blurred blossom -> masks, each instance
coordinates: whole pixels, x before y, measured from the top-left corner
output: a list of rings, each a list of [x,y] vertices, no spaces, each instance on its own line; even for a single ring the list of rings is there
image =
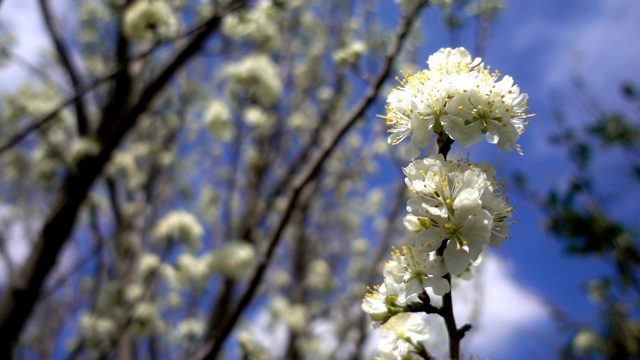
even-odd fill
[[[222,30],[228,37],[239,40],[249,42],[261,49],[266,50],[270,50],[276,48],[280,42],[280,32],[277,25],[277,15],[278,9],[271,0],[261,0],[248,11],[243,11],[233,12],[223,17]]]
[[[351,245],[352,252],[356,255],[361,256],[366,254],[370,246],[369,242],[365,239],[361,238],[354,240]]]
[[[201,247],[201,239],[204,234],[204,229],[194,215],[186,211],[180,210],[175,210],[170,212],[158,220],[152,231],[152,236],[155,241],[163,246],[167,246],[175,242],[180,242],[186,246],[189,250],[196,251]]]
[[[319,120],[315,111],[310,107],[304,107],[303,109],[295,111],[291,114],[287,120],[287,124],[294,130],[298,131],[309,130],[315,129],[318,125]]]
[[[291,278],[288,272],[283,270],[277,269],[272,274],[271,279],[271,283],[274,288],[283,288],[291,284]]]
[[[166,297],[167,306],[170,308],[175,308],[179,307],[182,303],[182,300],[181,295],[174,291],[171,291]]]
[[[133,318],[133,323],[138,333],[147,334],[153,334],[162,332],[166,329],[166,325],[156,305],[150,302],[141,302],[135,305],[132,316]]]
[[[243,113],[245,122],[254,133],[257,136],[264,136],[269,135],[273,131],[276,120],[275,117],[270,114],[258,106],[249,106]]]
[[[422,317],[416,314],[403,314],[393,318],[382,327],[382,339],[379,344],[378,350],[383,359],[421,359],[422,357],[416,355],[422,344],[420,343],[428,338],[427,326]]]
[[[330,359],[332,354],[332,350],[325,341],[321,339],[309,337],[302,337],[298,338],[295,344],[297,349],[303,354],[305,359],[313,360],[314,359]]]
[[[212,271],[220,273],[229,278],[239,281],[245,280],[253,271],[256,260],[256,255],[254,247],[250,244],[244,241],[238,240],[234,240],[226,243],[219,249],[213,252],[210,262]]]
[[[139,170],[135,155],[132,151],[124,150],[118,150],[113,153],[109,162],[106,167],[106,173],[111,176],[116,177],[122,177],[126,178],[128,186],[133,189],[139,188],[143,185],[145,178],[144,173]]]
[[[95,350],[103,350],[107,349],[111,346],[111,342],[116,335],[116,325],[114,319],[109,316],[101,316],[91,313],[84,313],[79,319],[78,324],[80,336],[84,341],[85,345]]]
[[[153,253],[149,253],[145,252],[140,257],[138,264],[138,272],[140,276],[143,281],[148,281],[160,268],[162,263],[159,257]]]
[[[211,102],[206,109],[204,117],[204,121],[212,135],[217,139],[223,141],[229,141],[236,135],[236,131],[230,110],[224,102],[216,100]]]
[[[175,330],[178,337],[183,340],[193,340],[201,338],[205,332],[205,326],[204,322],[200,319],[196,318],[186,318],[179,323]]]
[[[124,297],[126,301],[131,303],[135,302],[139,300],[143,297],[145,288],[141,284],[137,283],[133,283],[135,284],[131,284],[125,288]]]
[[[171,37],[176,35],[178,28],[178,23],[173,11],[167,3],[162,0],[138,0],[126,8],[123,23],[124,32],[129,37],[136,40],[157,37],[163,39]]]
[[[261,54],[253,54],[246,57],[237,62],[226,66],[222,71],[225,76],[230,80],[227,89],[233,99],[240,100],[244,98],[248,98],[257,101],[260,105],[268,107],[274,105],[282,96],[283,87],[277,66],[267,55]]]
[[[212,259],[211,255],[205,255],[198,257],[192,255],[188,253],[179,254],[176,264],[176,268],[178,279],[183,286],[189,284],[194,284],[198,287],[203,286],[207,281],[212,273],[211,268],[211,263]]]
[[[318,259],[311,262],[307,268],[306,276],[304,281],[306,285],[315,290],[320,291],[326,291],[330,290],[333,286],[335,281],[332,275],[331,268],[329,264],[324,260]]]
[[[602,345],[602,340],[599,335],[592,331],[588,329],[582,329],[577,332],[572,341],[571,346],[576,354],[584,356],[588,354],[597,350]]]
[[[370,214],[377,214],[380,210],[383,204],[385,198],[385,194],[383,189],[379,188],[374,188],[369,192],[367,202],[367,212]]]
[[[76,165],[82,160],[89,157],[92,157],[98,154],[100,150],[100,145],[95,139],[83,137],[79,137],[81,138],[76,138],[72,141],[70,150],[69,151],[69,161],[72,165]]]
[[[487,19],[491,19],[498,15],[505,7],[504,0],[478,0],[467,5],[465,9],[467,13],[471,16],[476,16]]]
[[[357,63],[362,55],[366,53],[367,49],[366,44],[361,41],[355,41],[349,43],[345,46],[335,51],[334,55],[334,59],[337,63],[345,65],[352,65]]]
[[[304,331],[308,324],[308,316],[306,307],[301,304],[291,304],[288,299],[278,296],[273,298],[270,306],[271,312],[275,318],[284,322],[293,332],[300,333]]]
[[[424,2],[424,0],[395,0],[395,2],[401,6],[405,12],[406,13],[412,12],[416,10],[416,8],[419,4]]]
[[[162,279],[175,289],[181,287],[181,284],[178,273],[174,267],[169,264],[162,264],[159,272]]]
[[[238,335],[238,342],[245,355],[247,355],[249,359],[256,360],[267,360],[271,359],[271,357],[266,349],[258,340],[255,336],[246,331],[241,331]]]

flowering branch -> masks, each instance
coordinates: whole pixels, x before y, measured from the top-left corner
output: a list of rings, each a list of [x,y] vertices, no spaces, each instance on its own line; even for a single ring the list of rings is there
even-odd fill
[[[382,341],[377,349],[384,355],[401,359],[410,358],[415,354],[424,358],[422,340],[427,339],[426,326],[420,318],[395,320],[404,313],[422,312],[442,316],[449,336],[449,359],[460,359],[460,341],[471,328],[470,323],[458,328],[454,317],[452,293],[452,278],[470,271],[486,245],[497,247],[509,236],[507,221],[512,217],[512,209],[498,191],[499,187],[492,166],[487,163],[453,162],[446,159],[454,141],[467,148],[485,137],[489,141],[508,151],[514,148],[521,153],[516,141],[526,125],[527,95],[521,94],[509,76],[498,81],[499,72],[490,73],[479,58],[473,59],[464,48],[453,49],[442,49],[428,58],[429,69],[407,75],[388,97],[385,118],[391,127],[388,142],[393,145],[411,136],[405,152],[413,160],[420,155],[420,148],[428,145],[433,134],[437,134],[438,154],[412,162],[403,169],[411,196],[407,204],[408,215],[404,218],[404,226],[412,232],[410,244],[392,252],[392,259],[386,263],[383,271],[384,283],[371,289],[363,300],[362,309],[371,316],[373,327],[383,326],[384,331],[392,334],[392,340]],[[442,307],[433,307],[425,288],[431,288],[434,294],[442,297]],[[407,321],[400,327],[397,321]]]

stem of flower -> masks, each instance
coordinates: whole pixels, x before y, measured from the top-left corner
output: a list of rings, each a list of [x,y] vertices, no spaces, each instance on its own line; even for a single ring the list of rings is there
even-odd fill
[[[443,155],[446,161],[446,159],[447,155],[451,148],[452,143],[453,144],[454,140],[449,137],[446,133],[442,132],[443,133],[440,133],[437,140],[438,148],[438,153]]]
[[[452,293],[450,291],[443,296],[443,304],[441,309],[440,314],[444,319],[449,338],[449,351],[450,355],[449,358],[453,360],[459,360],[460,342],[461,338],[457,328],[453,310]],[[443,276],[451,285],[451,275],[447,273],[447,274]]]
[[[449,358],[453,360],[458,360],[460,355],[460,341],[464,335],[471,327],[468,323],[459,330],[457,327],[453,310],[452,292],[450,291],[443,296],[443,303],[439,313],[444,319],[449,338]],[[445,132],[440,132],[437,141],[439,154],[442,154],[445,160],[449,152],[454,141]],[[443,256],[447,241],[445,240],[442,245],[437,251],[437,256]],[[449,283],[451,289],[451,275],[448,273],[442,277]]]

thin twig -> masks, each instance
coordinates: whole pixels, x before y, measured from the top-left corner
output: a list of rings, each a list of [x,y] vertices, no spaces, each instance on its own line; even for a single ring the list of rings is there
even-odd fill
[[[82,88],[79,71],[75,67],[72,62],[69,50],[66,46],[52,16],[49,6],[49,0],[39,0],[40,5],[45,24],[54,44],[56,51],[73,87],[74,93],[79,93]],[[77,131],[80,136],[86,136],[89,131],[88,118],[84,102],[81,95],[74,101],[76,116]]]
[[[34,131],[41,128],[55,118],[55,117],[61,110],[74,103],[88,93],[106,82],[117,78],[122,72],[126,70],[125,66],[120,66],[110,73],[81,88],[75,94],[64,101],[57,107],[42,117],[26,127],[18,133],[11,136],[4,144],[0,145],[0,156],[5,152],[18,144]],[[168,40],[156,42],[153,46],[137,55],[130,58],[130,62],[134,62],[142,60],[148,57],[159,48],[169,43],[175,42],[191,35],[196,34],[203,30],[210,21],[208,21],[195,27],[176,37]],[[244,5],[243,1],[238,5],[230,6],[227,10],[222,13],[216,16],[221,17],[228,13],[236,10]]]

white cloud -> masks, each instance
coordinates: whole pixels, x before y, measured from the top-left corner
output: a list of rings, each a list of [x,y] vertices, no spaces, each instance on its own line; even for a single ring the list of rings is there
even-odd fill
[[[502,259],[495,255],[489,254],[479,277],[465,284],[466,289],[462,289],[461,293],[466,293],[471,303],[479,301],[478,310],[478,321],[473,324],[474,328],[463,342],[463,349],[467,349],[471,353],[477,354],[482,358],[501,359],[510,354],[519,353],[524,350],[518,345],[522,338],[540,332],[542,328],[554,330],[549,311],[539,296],[519,284],[513,276],[510,266]],[[459,326],[471,317],[472,306],[468,306],[458,313],[458,320]],[[481,285],[474,288],[475,280]],[[454,292],[455,300],[461,300]]]

